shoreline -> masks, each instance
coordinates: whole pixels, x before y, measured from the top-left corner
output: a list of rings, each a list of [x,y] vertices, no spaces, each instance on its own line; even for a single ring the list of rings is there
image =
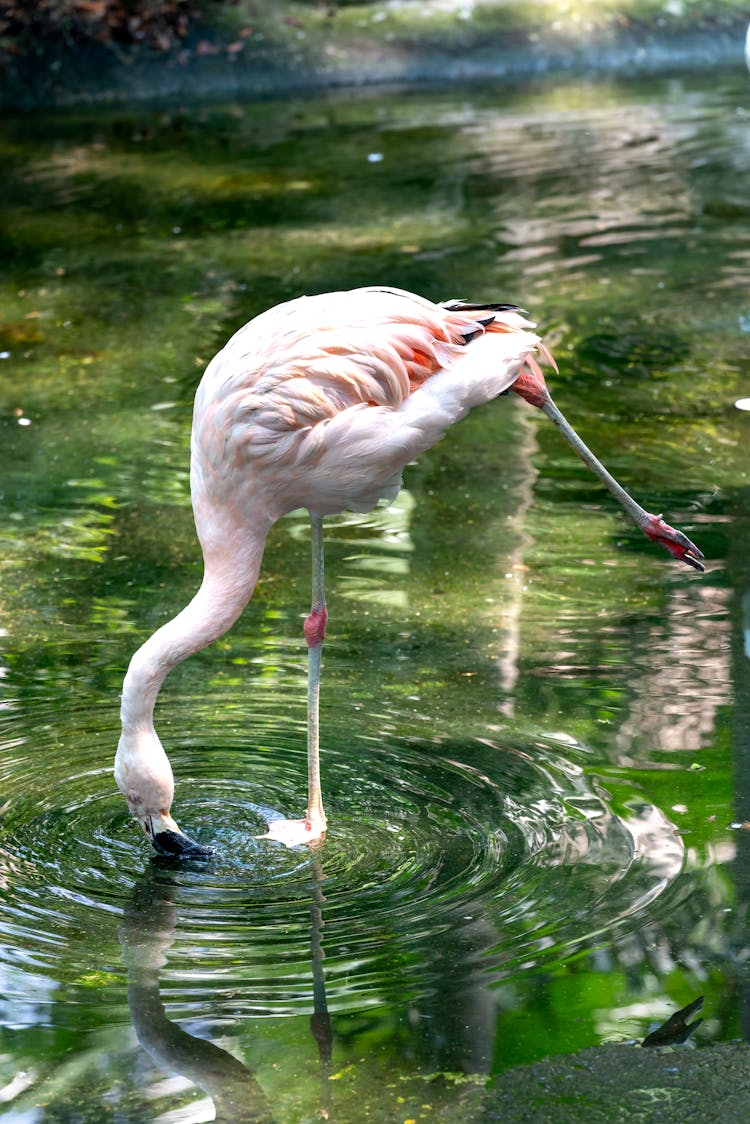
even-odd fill
[[[0,73],[0,108],[30,110],[99,106],[289,97],[335,90],[485,81],[512,84],[549,77],[611,77],[621,79],[745,65],[746,20],[725,9],[720,19],[697,22],[692,28],[661,19],[623,26],[621,21],[589,30],[564,26],[553,30],[533,24],[491,36],[467,25],[459,38],[450,27],[418,35],[356,36],[347,31],[324,38],[320,28],[294,35],[261,35],[247,42],[242,52],[231,56],[228,36],[215,36],[206,55],[195,49],[196,39],[183,50],[164,55],[142,49],[122,53],[103,47],[87,47],[60,54],[39,52],[35,60]]]

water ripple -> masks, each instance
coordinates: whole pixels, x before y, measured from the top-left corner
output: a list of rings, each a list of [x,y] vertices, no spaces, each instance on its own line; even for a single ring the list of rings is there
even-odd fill
[[[270,817],[300,814],[305,766],[302,730],[274,723],[269,715],[259,749],[225,738],[174,750],[179,821],[195,837],[216,847],[211,863],[181,866],[154,861],[114,786],[109,763],[101,765],[101,731],[79,738],[75,759],[57,754],[55,782],[45,784],[33,761],[50,763],[51,747],[28,759],[24,782],[6,810],[0,841],[0,871],[7,903],[0,929],[6,939],[5,962],[18,973],[13,986],[16,998],[32,998],[48,980],[89,969],[90,948],[77,934],[100,929],[104,958],[113,961],[119,926],[145,877],[165,879],[179,922],[164,982],[171,999],[192,1014],[210,999],[229,1013],[252,1008],[254,1013],[296,1013],[308,1003],[311,909],[321,908],[330,1001],[340,1008],[383,1002],[410,978],[410,987],[427,992],[440,984],[440,964],[427,950],[437,941],[469,939],[498,978],[518,967],[557,957],[601,931],[612,931],[667,891],[682,868],[682,846],[670,822],[651,806],[615,808],[611,797],[587,777],[578,750],[542,739],[522,747],[476,740],[461,744],[378,741],[326,748],[330,832],[321,851],[289,850],[256,837]]]

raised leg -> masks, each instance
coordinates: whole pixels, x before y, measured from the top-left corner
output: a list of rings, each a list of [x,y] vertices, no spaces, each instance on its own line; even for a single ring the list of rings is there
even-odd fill
[[[667,524],[660,515],[653,515],[640,506],[609,472],[586,445],[553,401],[546,386],[544,377],[532,358],[532,362],[527,361],[526,368],[511,388],[528,402],[543,411],[553,423],[584,462],[604,484],[647,538],[661,545],[682,562],[699,571],[704,571],[702,552],[683,533]]]
[[[274,820],[269,823],[268,832],[258,838],[272,838],[290,847],[305,844],[319,844],[325,837],[327,823],[322,801],[319,744],[319,700],[322,650],[327,620],[324,579],[323,517],[311,514],[312,544],[312,608],[305,621],[304,631],[308,649],[307,734],[308,780],[308,803],[306,817],[300,820]]]

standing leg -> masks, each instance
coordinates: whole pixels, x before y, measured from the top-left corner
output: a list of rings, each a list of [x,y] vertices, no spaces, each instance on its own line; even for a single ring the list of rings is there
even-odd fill
[[[289,847],[322,842],[326,832],[326,816],[323,808],[320,777],[319,736],[319,697],[322,650],[327,620],[324,585],[323,517],[311,513],[312,543],[312,606],[304,625],[305,638],[308,646],[307,737],[308,779],[308,803],[306,817],[301,820],[278,819],[269,822],[267,835],[257,837],[275,839]]]
[[[321,794],[319,743],[319,701],[322,649],[327,620],[327,612],[325,600],[324,570],[323,523],[322,517],[311,514],[312,542],[312,607],[303,627],[308,648],[308,726],[307,731],[308,763],[308,801],[307,818],[314,824],[318,824],[320,832],[325,833],[326,821]]]

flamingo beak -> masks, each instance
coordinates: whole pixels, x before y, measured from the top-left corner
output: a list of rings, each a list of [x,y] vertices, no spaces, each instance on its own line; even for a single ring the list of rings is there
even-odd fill
[[[183,833],[169,813],[161,812],[157,813],[148,813],[136,818],[157,854],[177,858],[204,860],[209,859],[214,853],[212,848],[204,846],[196,842]]]

